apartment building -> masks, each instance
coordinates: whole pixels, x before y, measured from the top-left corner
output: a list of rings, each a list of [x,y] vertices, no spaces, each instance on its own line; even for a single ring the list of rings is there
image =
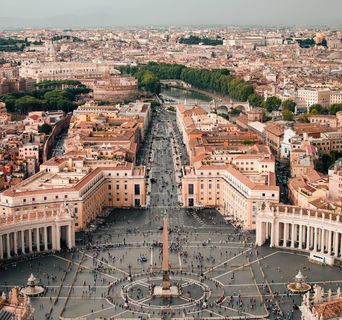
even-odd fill
[[[298,99],[300,104],[304,106],[309,110],[310,107],[315,104],[319,104],[325,107],[330,105],[330,97],[331,93],[330,89],[320,88],[312,88],[308,87],[306,88],[298,89],[297,94]]]
[[[309,140],[312,144],[318,151],[320,153],[328,153],[332,151],[337,151],[341,152],[342,150],[342,131],[338,131],[334,132],[325,132],[320,134],[320,137],[316,138],[309,138]]]
[[[279,189],[276,185],[275,178],[275,159],[269,147],[258,143],[259,138],[256,134],[239,130],[237,126],[222,118],[218,118],[198,107],[187,109],[183,106],[177,106],[177,122],[189,155],[190,165],[183,167],[182,178],[182,201],[184,207],[216,207],[227,218],[244,228],[251,229],[255,228],[255,217],[259,206],[266,201],[279,202]]]
[[[185,167],[183,170],[182,187],[182,193],[183,205],[186,207],[216,207],[227,219],[231,219],[242,227],[247,229],[251,229],[255,228],[255,217],[259,206],[266,201],[275,202],[279,202],[279,188],[275,182],[275,173],[271,171],[267,171],[266,165],[249,160],[245,163],[255,163],[261,167],[263,171],[252,170],[244,171],[240,171],[232,164],[220,163],[210,164],[203,161],[200,166]]]
[[[285,125],[281,123],[272,122],[268,122],[264,128],[265,143],[270,146],[270,147],[274,153],[278,156],[282,155],[281,154],[281,145],[283,141],[284,135]]]
[[[0,194],[0,212],[4,215],[11,215],[30,210],[38,210],[48,208],[57,209],[63,206],[67,207],[74,217],[76,230],[82,230],[98,216],[106,206],[121,207],[142,207],[146,206],[145,167],[136,167],[132,163],[106,160],[89,160],[81,155],[70,155],[59,158],[53,158],[42,164],[38,173]]]
[[[309,117],[309,119],[310,123],[317,124],[328,127],[337,129],[338,128],[342,128],[342,111],[340,111],[335,114],[337,115],[314,115]]]
[[[330,104],[341,104],[342,102],[342,91],[332,91],[330,95]]]

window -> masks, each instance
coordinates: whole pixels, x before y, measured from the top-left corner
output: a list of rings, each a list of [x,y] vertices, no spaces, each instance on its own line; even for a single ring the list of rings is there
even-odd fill
[[[127,190],[127,184],[125,184],[124,187],[125,190]]]
[[[134,187],[134,194],[136,195],[140,195],[140,184],[135,184]]]
[[[189,184],[188,187],[188,193],[191,195],[195,194],[194,193],[194,185],[193,184]]]
[[[262,196],[265,197],[265,193],[262,193]]]
[[[108,185],[108,190],[111,190],[111,185]]]
[[[65,195],[64,198],[67,199],[68,197],[68,195]]]

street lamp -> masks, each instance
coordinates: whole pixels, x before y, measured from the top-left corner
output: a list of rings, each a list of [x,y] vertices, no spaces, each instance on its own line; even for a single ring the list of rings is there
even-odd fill
[[[129,281],[132,281],[132,273],[131,270],[132,272],[131,268],[132,268],[131,264],[128,265],[129,271]]]

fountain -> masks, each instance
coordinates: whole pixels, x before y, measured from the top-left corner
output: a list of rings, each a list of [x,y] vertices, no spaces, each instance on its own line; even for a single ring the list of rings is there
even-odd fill
[[[296,275],[294,279],[295,281],[288,284],[287,287],[290,292],[298,294],[304,294],[310,290],[311,290],[311,285],[305,283],[305,278],[301,271],[299,270],[298,274]]]
[[[38,281],[34,276],[35,275],[31,274],[27,282],[27,286],[21,289],[21,293],[26,296],[33,297],[41,295],[46,290],[42,287],[37,285]]]

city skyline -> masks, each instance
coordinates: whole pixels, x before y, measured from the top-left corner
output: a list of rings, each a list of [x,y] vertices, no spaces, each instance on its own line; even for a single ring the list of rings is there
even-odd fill
[[[144,2],[139,0],[117,1],[102,0],[98,2],[74,0],[72,5],[65,0],[60,1],[57,5],[42,0],[28,1],[18,0],[20,1],[3,3],[0,15],[0,29],[23,28],[85,28],[156,25],[173,25],[177,26],[192,25],[218,25],[259,26],[337,26],[341,25],[341,19],[339,14],[342,10],[342,2],[337,0],[330,0],[324,3],[317,0],[302,0],[298,2],[294,0],[285,1],[276,3],[271,0],[261,0],[257,2],[252,0],[215,0],[214,4],[208,0],[164,1],[161,6],[160,1],[150,0]]]
[[[42,319],[95,319],[216,320],[224,319],[317,320],[342,319],[342,35],[342,0],[99,0],[59,0],[2,0],[0,15],[0,276],[0,318],[23,320]]]

